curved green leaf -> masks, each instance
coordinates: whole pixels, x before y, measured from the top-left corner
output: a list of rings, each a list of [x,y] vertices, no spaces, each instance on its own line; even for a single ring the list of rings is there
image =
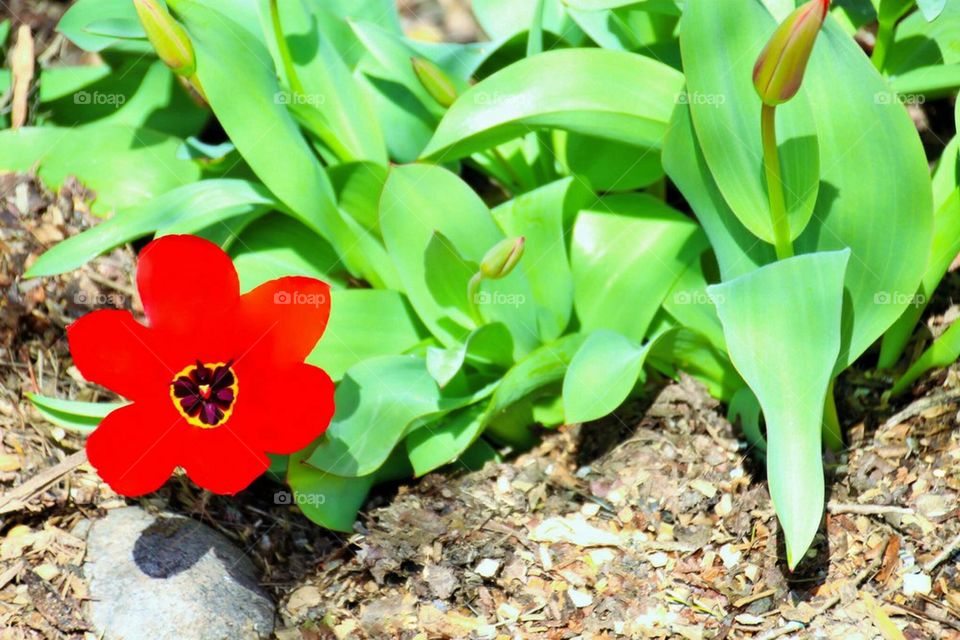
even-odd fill
[[[567,423],[582,423],[598,419],[615,411],[627,398],[641,377],[645,360],[652,343],[642,346],[614,331],[600,330],[591,333],[583,343],[572,360],[563,381],[563,405]]]
[[[423,341],[425,333],[412,310],[403,295],[394,291],[370,289],[336,289],[331,292],[331,314],[324,334],[306,361],[324,369],[334,381],[339,381],[350,368],[368,359],[405,353]]]
[[[788,564],[791,570],[800,562],[812,542],[822,517],[824,502],[824,483],[821,452],[821,428],[825,398],[841,348],[841,321],[845,274],[850,250],[802,255],[768,265],[749,274],[710,288],[721,320],[732,361],[760,402],[767,427],[767,470],[771,496],[784,532]]]
[[[41,179],[49,186],[56,188],[69,176],[74,176],[96,193],[93,209],[94,213],[103,214],[139,205],[172,189],[200,179],[200,169],[195,163],[177,159],[176,154],[181,141],[171,136],[147,129],[136,129],[123,125],[95,124],[75,128],[28,127],[0,132],[0,170],[26,172],[36,169]]]
[[[37,410],[48,421],[65,429],[86,435],[93,431],[100,422],[111,412],[123,406],[128,403],[85,402],[55,398],[27,392],[26,395]]]
[[[660,148],[678,94],[682,86],[682,77],[677,71],[655,60],[634,54],[596,49],[571,49],[549,51],[517,62],[483,80],[461,96],[444,116],[422,156],[429,159],[447,161],[487,149],[540,128],[557,128],[648,148]]]
[[[244,214],[264,212],[276,206],[273,196],[261,185],[243,180],[218,179],[195,182],[167,192],[136,207],[128,209],[101,223],[77,235],[62,241],[43,254],[25,273],[25,277],[36,277],[54,275],[78,268],[98,255],[123,244],[155,232],[173,228],[180,233],[190,233]]]
[[[278,82],[272,59],[263,41],[230,16],[198,0],[171,0],[170,4],[187,29],[196,52],[198,76],[208,101],[221,124],[247,163],[270,190],[287,205],[306,224],[336,245],[339,239],[335,229],[336,206],[333,189],[327,176],[284,104],[285,99]]]
[[[407,453],[416,476],[420,477],[440,467],[454,462],[471,446],[480,434],[484,425],[485,408],[484,404],[476,404],[444,417],[440,422],[426,425],[410,434],[405,440]]]
[[[763,166],[761,136],[761,103],[752,81],[753,66],[776,22],[758,0],[719,2],[715,0],[689,0],[681,24],[680,42],[687,82],[687,98],[701,148],[719,189],[738,218],[754,235],[771,244],[774,238]],[[793,100],[777,107],[778,136],[784,193],[792,240],[801,234],[812,216],[819,188],[819,158],[815,124],[807,97],[802,90]]]
[[[626,194],[600,198],[590,209],[581,212],[574,226],[571,251],[571,261],[575,287],[574,292],[576,310],[583,330],[610,329],[638,342],[643,340],[654,316],[674,284],[686,269],[707,247],[706,241],[694,222],[655,198],[645,194]]]

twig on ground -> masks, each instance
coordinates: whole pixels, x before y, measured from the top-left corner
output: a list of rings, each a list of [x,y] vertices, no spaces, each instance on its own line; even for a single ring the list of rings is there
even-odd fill
[[[879,505],[835,502],[831,501],[827,506],[828,511],[832,513],[844,513],[860,515],[882,515],[891,513],[905,515],[913,515],[914,511],[908,508],[892,505]]]
[[[791,621],[783,626],[766,632],[756,637],[755,640],[773,640],[794,632],[802,630],[805,626],[801,623],[796,621]]]
[[[934,407],[960,402],[960,392],[956,391],[923,397],[915,401],[899,412],[890,417],[883,425],[879,431],[883,431],[903,423],[907,420],[921,414],[925,411]]]
[[[0,497],[0,515],[22,509],[31,498],[48,486],[87,461],[85,449],[72,454],[54,466],[43,471]]]
[[[939,565],[949,559],[952,555],[960,550],[960,535],[958,535],[936,556],[925,564],[923,568],[926,573],[930,573],[936,569]]]

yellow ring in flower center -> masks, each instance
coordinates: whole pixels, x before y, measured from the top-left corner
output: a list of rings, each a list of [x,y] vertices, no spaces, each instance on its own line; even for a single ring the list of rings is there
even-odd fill
[[[190,425],[205,429],[216,428],[227,422],[232,414],[239,391],[238,379],[232,367],[232,360],[227,362],[202,363],[198,360],[195,364],[189,365],[175,375],[169,390],[171,400],[179,413]]]

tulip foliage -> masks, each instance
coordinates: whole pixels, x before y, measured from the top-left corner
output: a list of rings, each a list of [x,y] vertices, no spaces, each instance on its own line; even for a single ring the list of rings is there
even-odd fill
[[[933,179],[918,134],[904,106],[903,91],[933,98],[956,91],[958,2],[845,2],[841,8],[820,0],[794,5],[790,0],[532,0],[514,3],[474,0],[475,15],[490,41],[468,44],[428,43],[405,37],[392,0],[77,0],[59,28],[79,48],[101,53],[98,66],[43,68],[33,126],[0,132],[0,167],[19,171],[38,166],[41,179],[55,186],[72,174],[94,190],[102,223],[53,247],[30,267],[28,277],[63,273],[114,247],[146,237],[190,234],[204,237],[230,254],[243,294],[293,275],[329,284],[329,321],[303,366],[321,367],[337,385],[329,428],[306,447],[273,457],[269,475],[290,485],[304,514],[322,526],[348,531],[373,485],[445,467],[468,468],[535,443],[540,429],[605,417],[653,381],[690,373],[743,418],[744,434],[765,458],[772,499],[782,526],[791,569],[803,558],[821,524],[824,501],[823,447],[844,447],[832,393],[836,377],[882,340],[881,365],[904,368],[903,353],[922,315],[915,300],[932,294],[960,247],[957,145],[951,142]],[[52,420],[90,432],[107,413],[124,409],[37,396],[36,407]],[[884,49],[871,60],[851,37],[855,29],[879,20]],[[943,45],[941,57],[917,44],[917,33]],[[306,434],[324,430],[295,412]],[[925,366],[952,355],[943,343]]]

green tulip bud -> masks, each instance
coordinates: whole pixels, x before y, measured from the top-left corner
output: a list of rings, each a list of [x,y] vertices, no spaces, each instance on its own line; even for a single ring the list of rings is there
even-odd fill
[[[432,98],[443,107],[450,107],[457,98],[457,90],[450,78],[434,63],[424,58],[414,57],[411,59],[414,72],[423,87]]]
[[[770,106],[775,106],[791,99],[799,91],[814,44],[828,12],[830,0],[811,0],[790,14],[778,27],[757,60],[753,73],[754,85],[763,103]]]
[[[523,255],[525,241],[524,237],[504,239],[487,252],[480,264],[480,272],[485,279],[501,279],[510,274]]]
[[[134,0],[134,5],[148,39],[153,46],[159,58],[177,75],[189,78],[196,74],[196,61],[194,51],[187,32],[158,0]]]

